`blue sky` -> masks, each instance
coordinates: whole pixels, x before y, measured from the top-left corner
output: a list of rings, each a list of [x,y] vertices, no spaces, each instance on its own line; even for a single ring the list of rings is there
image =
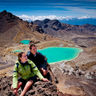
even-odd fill
[[[88,18],[92,17],[92,18],[96,17],[96,0],[0,0],[0,12],[4,10],[6,10],[24,19],[30,19],[35,20],[39,18],[39,19],[46,18],[46,17],[48,18],[55,19],[53,18],[62,19],[66,19],[75,17],[78,18]]]

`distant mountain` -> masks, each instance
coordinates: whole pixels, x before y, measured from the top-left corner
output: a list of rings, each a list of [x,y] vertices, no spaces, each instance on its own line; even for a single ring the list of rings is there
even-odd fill
[[[71,19],[67,19],[69,20],[63,19],[65,20],[58,20],[62,23],[70,24],[74,25],[78,25],[89,24],[96,25],[96,18],[87,18],[81,19],[73,18]]]
[[[59,35],[63,36],[60,34],[65,34],[63,35],[69,34],[70,36],[71,33],[79,35],[96,35],[96,25],[89,24],[79,25],[73,25],[62,23],[61,23],[57,20],[52,20],[46,19],[42,21],[37,20],[32,23],[35,24],[36,24],[41,27],[44,31],[44,33],[45,33],[59,37],[57,36]]]
[[[33,24],[36,24],[41,27],[44,31],[44,33],[57,37],[58,37],[64,40],[72,40],[78,44],[78,43],[79,42],[79,45],[82,45],[78,40],[78,37],[80,41],[82,38],[80,37],[83,37],[83,39],[81,43],[85,40],[86,41],[85,39],[87,39],[88,42],[88,38],[89,36],[93,37],[91,36],[96,36],[96,30],[96,25],[89,24],[79,25],[73,25],[62,23],[61,22],[57,20],[52,20],[46,19],[42,21],[38,20],[34,21]],[[89,40],[89,44],[93,44],[94,45],[95,44],[96,44],[96,43],[94,43],[93,42],[94,41],[95,42],[96,41],[96,37],[94,39],[92,38],[89,39],[92,41],[91,43]],[[76,40],[78,41],[77,43]]]

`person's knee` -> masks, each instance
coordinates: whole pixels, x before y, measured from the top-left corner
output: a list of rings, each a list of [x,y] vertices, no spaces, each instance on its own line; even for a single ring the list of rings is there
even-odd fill
[[[22,84],[22,82],[19,82],[18,86],[21,86]]]
[[[27,86],[31,86],[33,83],[32,79],[31,81],[30,79],[27,83]]]
[[[40,68],[40,70],[43,76],[46,76],[48,72],[48,71],[43,68]]]

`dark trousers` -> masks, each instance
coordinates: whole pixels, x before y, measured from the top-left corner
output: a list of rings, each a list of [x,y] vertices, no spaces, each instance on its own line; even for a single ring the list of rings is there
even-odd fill
[[[23,90],[26,84],[29,80],[32,80],[34,84],[37,80],[37,76],[33,76],[35,77],[30,77],[29,79],[25,80],[21,78],[18,79],[19,82],[23,82],[22,83],[21,89]],[[32,87],[31,86],[31,88],[32,88]]]

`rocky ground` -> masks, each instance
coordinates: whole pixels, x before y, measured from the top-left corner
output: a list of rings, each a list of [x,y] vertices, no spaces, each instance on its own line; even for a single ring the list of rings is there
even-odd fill
[[[67,93],[65,94],[70,94],[78,96],[95,96],[96,94],[96,87],[95,89],[96,83],[96,78],[93,79],[91,74],[90,76],[89,74],[88,78],[84,75],[81,74],[81,71],[76,71],[71,69],[73,68],[65,65],[63,66],[64,63],[60,64],[62,65],[58,64],[56,66],[56,64],[51,66],[53,72],[56,77],[57,75],[59,83],[58,82],[57,87],[59,90],[60,91],[64,94]],[[95,76],[96,75],[92,76],[95,77]],[[53,67],[54,66],[56,67]],[[90,77],[92,78],[89,78]]]
[[[26,95],[27,96],[33,96],[31,95],[36,96],[58,96],[57,89],[57,87],[50,82],[45,82],[40,81],[36,82],[32,87],[32,91],[31,89]],[[1,84],[0,89],[0,96],[15,96],[10,88],[12,83],[12,77],[5,77],[7,76],[0,78],[0,86]],[[20,92],[21,94],[21,88],[18,92],[18,96],[19,96]]]
[[[32,87],[33,88],[29,90],[26,94],[26,96],[74,96],[76,95],[64,94],[57,89],[56,85],[55,85],[50,82],[45,82],[39,81],[35,83],[34,83]],[[3,76],[5,77],[0,78],[0,96],[15,96],[10,88],[12,83],[12,77],[11,76],[9,77]],[[19,96],[20,92],[21,94],[21,89],[19,89],[18,92],[18,96]]]
[[[90,80],[83,78],[78,78],[74,76],[70,75],[71,76],[59,74],[59,72],[55,71],[56,74],[57,72],[59,76],[58,81],[59,79],[59,83],[55,85],[53,83],[49,82],[45,82],[39,81],[33,84],[32,89],[27,92],[25,96],[96,96],[96,87],[95,89],[96,83],[96,79],[92,79]],[[4,77],[0,77],[0,96],[15,96],[10,88],[12,83],[12,76],[2,76]],[[20,92],[21,94],[21,89],[19,89],[18,92],[18,96],[19,96]]]

